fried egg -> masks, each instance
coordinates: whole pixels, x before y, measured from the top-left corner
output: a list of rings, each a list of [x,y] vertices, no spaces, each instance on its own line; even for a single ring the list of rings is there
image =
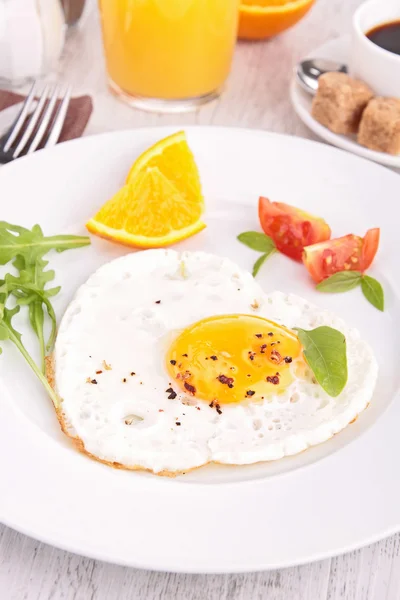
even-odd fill
[[[294,295],[279,292],[265,293],[251,275],[226,258],[200,252],[178,252],[171,250],[150,250],[127,255],[104,265],[81,286],[62,319],[53,356],[54,386],[61,400],[60,418],[64,431],[76,440],[81,450],[106,463],[131,469],[144,469],[163,474],[177,474],[212,462],[240,465],[277,459],[298,453],[313,445],[323,442],[347,426],[370,402],[377,377],[377,364],[371,349],[355,330],[331,313],[321,309]],[[295,328],[312,329],[322,325],[332,326],[345,334],[347,345],[348,381],[341,394],[333,399],[321,388],[307,364]]]

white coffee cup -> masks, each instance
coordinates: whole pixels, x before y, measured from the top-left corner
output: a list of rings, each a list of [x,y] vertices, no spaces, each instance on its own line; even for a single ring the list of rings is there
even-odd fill
[[[360,6],[353,16],[352,29],[352,39],[350,59],[350,74],[368,84],[376,95],[400,98],[400,56],[383,49],[367,38],[366,34],[375,27],[391,21],[400,20],[400,0],[368,0]]]

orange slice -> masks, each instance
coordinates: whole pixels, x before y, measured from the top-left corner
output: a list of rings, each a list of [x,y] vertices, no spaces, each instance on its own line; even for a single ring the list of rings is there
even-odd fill
[[[102,237],[134,247],[145,248],[166,246],[180,241],[204,229],[205,225],[201,219],[204,205],[198,171],[192,154],[188,146],[184,132],[180,132],[162,140],[143,153],[133,165],[128,175],[126,185],[110,199],[86,225],[89,231]]]
[[[315,0],[243,0],[240,7],[239,26],[239,38],[246,39],[262,39],[274,36],[289,28],[295,24],[309,11]]]
[[[187,143],[185,132],[180,131],[158,142],[142,154],[133,165],[127,177],[126,183],[133,183],[138,174],[147,168],[157,167],[162,174],[166,177],[189,202],[194,202],[203,206],[203,201],[199,173],[192,153]]]

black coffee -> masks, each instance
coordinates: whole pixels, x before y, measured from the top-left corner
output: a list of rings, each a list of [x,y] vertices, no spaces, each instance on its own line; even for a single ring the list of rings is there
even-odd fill
[[[395,54],[400,55],[400,20],[389,22],[376,26],[366,33],[367,38],[380,47]]]

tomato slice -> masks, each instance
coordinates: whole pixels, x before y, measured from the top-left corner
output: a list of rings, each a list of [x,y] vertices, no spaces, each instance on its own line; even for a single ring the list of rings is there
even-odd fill
[[[329,240],[331,233],[330,226],[322,219],[309,214],[299,209],[284,203],[275,202],[271,202],[266,198],[260,196],[259,203],[259,217],[262,228],[265,233],[272,238],[278,250],[284,254],[296,260],[301,261],[304,247],[324,241]]]
[[[376,228],[368,230],[364,238],[351,234],[338,238],[305,247],[303,255],[303,262],[314,280],[317,283],[338,272],[348,270],[354,270],[364,272],[371,264],[377,252],[379,243],[380,230]]]

